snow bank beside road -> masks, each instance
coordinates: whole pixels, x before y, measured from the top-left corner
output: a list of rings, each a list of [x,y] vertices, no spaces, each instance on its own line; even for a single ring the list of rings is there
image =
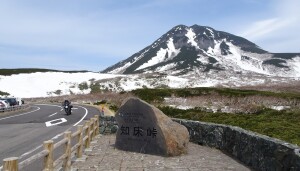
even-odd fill
[[[43,73],[37,72],[39,73],[24,74],[20,74],[8,76],[0,76],[0,87],[1,91],[8,92],[13,96],[26,98],[31,97],[45,97],[51,95],[56,95],[52,93],[60,89],[61,94],[69,94],[72,92],[77,94],[84,93],[89,93],[90,89],[85,90],[81,91],[78,87],[78,83],[79,84],[85,81],[89,83],[89,80],[93,79],[97,80],[113,78],[120,76],[118,75],[106,74],[102,74],[90,72],[84,73],[74,73],[52,72],[47,72]]]

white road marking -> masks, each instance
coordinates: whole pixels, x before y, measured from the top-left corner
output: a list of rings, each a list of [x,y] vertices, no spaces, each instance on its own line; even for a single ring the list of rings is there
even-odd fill
[[[42,147],[42,145],[39,146],[30,151],[23,154],[18,158],[21,159],[27,155],[33,152]]]
[[[75,109],[79,109],[77,108],[72,108],[72,110]]]
[[[46,126],[47,127],[48,127],[60,124],[68,121],[64,118],[59,118],[57,119],[45,122]],[[60,122],[55,122],[58,121]],[[52,123],[53,122],[55,123]]]
[[[48,104],[35,104],[38,105],[51,106],[53,106],[61,108],[60,112],[61,111],[63,111],[63,110],[62,106],[58,105]],[[57,113],[58,112],[54,113],[48,116],[49,117],[53,116],[57,114]]]
[[[53,106],[61,108],[60,112],[61,111],[63,111],[63,107],[59,105],[47,104],[35,104],[38,105],[51,106]]]
[[[58,134],[52,138],[53,140],[57,139],[65,133],[61,133],[59,134]],[[67,128],[66,132],[68,130]]]
[[[49,117],[53,116],[57,114],[57,112],[54,113],[48,116]]]
[[[32,153],[42,147],[44,145],[40,145],[30,151],[23,154],[18,158],[21,159],[26,156]],[[52,138],[50,139],[54,140],[57,139],[65,133],[61,133],[56,135]],[[68,129],[63,132],[65,132],[69,130],[71,128],[68,128]]]
[[[37,109],[32,111],[20,114],[7,117],[1,118],[0,121],[6,119],[13,118],[19,116],[26,115],[37,111],[40,110],[40,107],[34,106],[32,106],[37,108]]]
[[[59,105],[47,104],[35,104],[38,105],[51,106],[53,106],[61,108],[63,107]]]
[[[74,126],[78,125],[87,115],[88,114],[88,110],[84,107],[80,106],[77,107],[80,107],[84,109],[85,109],[85,113],[83,117],[76,123],[72,126]]]

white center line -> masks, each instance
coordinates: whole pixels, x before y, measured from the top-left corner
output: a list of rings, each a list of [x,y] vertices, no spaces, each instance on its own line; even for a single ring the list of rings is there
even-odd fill
[[[53,116],[57,114],[57,112],[54,113],[48,116],[49,117]]]

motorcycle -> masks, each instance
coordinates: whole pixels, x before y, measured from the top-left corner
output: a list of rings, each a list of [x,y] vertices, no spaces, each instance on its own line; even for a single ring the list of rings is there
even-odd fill
[[[72,107],[73,107],[70,103],[70,102],[66,100],[63,104],[64,105],[62,105],[67,115],[71,115]]]

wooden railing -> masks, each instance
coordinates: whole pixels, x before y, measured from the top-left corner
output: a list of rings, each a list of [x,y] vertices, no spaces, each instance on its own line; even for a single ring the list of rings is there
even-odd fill
[[[72,134],[71,131],[66,131],[64,134],[64,138],[58,142],[54,144],[53,140],[44,141],[43,146],[44,146],[44,150],[19,163],[18,162],[18,157],[5,158],[3,161],[3,171],[17,171],[20,169],[24,168],[39,159],[44,158],[43,171],[52,171],[61,165],[64,171],[71,171],[71,163],[72,153],[75,153],[77,158],[82,158],[83,150],[90,147],[90,144],[94,137],[99,134],[99,117],[100,116],[96,115],[88,121],[85,122],[84,126],[78,124],[77,131]],[[54,160],[54,156],[53,151],[64,144],[64,152],[58,159]],[[71,143],[72,138],[77,138],[77,142],[72,148]]]

